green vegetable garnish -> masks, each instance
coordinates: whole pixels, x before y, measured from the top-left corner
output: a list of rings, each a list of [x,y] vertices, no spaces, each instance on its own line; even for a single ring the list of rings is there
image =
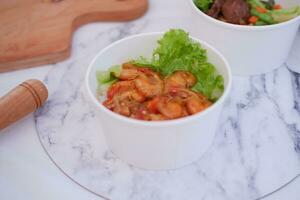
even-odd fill
[[[119,65],[113,65],[115,66],[111,66],[107,71],[102,71],[100,70],[96,72],[96,76],[98,83],[98,93],[101,95],[105,93],[110,86],[111,85],[117,81],[121,71],[121,66]]]
[[[270,12],[262,13],[258,12],[255,8],[252,8],[250,12],[251,12],[251,15],[256,16],[260,19],[258,20],[265,22],[267,24],[274,24],[275,22],[275,21],[271,15]]]
[[[121,71],[121,66],[119,65],[113,65],[115,66],[111,66],[107,71],[104,71],[100,70],[96,72],[96,76],[99,84],[102,84],[107,83],[113,80],[118,79],[117,77],[118,77]]]
[[[258,20],[258,21],[253,25],[258,26],[269,25],[263,21]]]
[[[273,6],[274,2],[273,3],[263,2],[259,0],[247,0],[251,7],[251,15],[254,16],[258,17],[259,21],[253,25],[260,25],[275,24],[290,20],[300,15],[300,7],[298,6],[293,7],[288,9],[273,9],[272,4]],[[260,12],[256,9],[258,8],[262,8],[266,9],[265,13]]]
[[[248,4],[251,4],[249,5],[253,8],[259,7],[264,8],[266,8],[265,4],[263,3],[259,0],[247,0]]]
[[[174,72],[178,70],[182,70],[190,72],[197,78],[197,83],[192,89],[197,92],[200,92],[206,96],[211,100],[215,100],[219,98],[223,92],[224,88],[224,84],[223,77],[219,75],[213,64],[209,63],[207,59],[206,50],[202,48],[200,44],[190,39],[188,33],[187,33],[180,29],[172,29],[165,33],[162,39],[158,40],[158,47],[154,51],[151,59],[141,58],[133,61],[134,64],[138,66],[147,66],[160,73],[165,76],[171,75]]]
[[[213,2],[213,0],[194,0],[195,5],[200,9],[205,12],[209,10],[211,6],[211,5]]]

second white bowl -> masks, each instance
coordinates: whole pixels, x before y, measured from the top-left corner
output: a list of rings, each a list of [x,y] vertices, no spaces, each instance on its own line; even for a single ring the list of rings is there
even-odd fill
[[[254,75],[269,72],[281,66],[286,61],[297,32],[300,22],[300,16],[286,22],[273,25],[259,26],[246,26],[231,24],[212,18],[204,13],[196,7],[193,0],[189,0],[191,4],[194,15],[194,21],[195,25],[194,28],[197,32],[197,37],[198,37],[206,41],[221,51],[228,61],[234,75]],[[300,0],[275,0],[285,7],[300,5]]]

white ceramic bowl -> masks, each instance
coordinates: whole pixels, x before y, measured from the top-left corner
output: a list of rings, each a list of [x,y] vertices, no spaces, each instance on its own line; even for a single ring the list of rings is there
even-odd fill
[[[223,75],[225,82],[225,89],[223,94],[219,100],[210,107],[204,111],[195,115],[179,119],[159,122],[151,122],[132,119],[122,116],[111,111],[105,107],[98,101],[96,92],[97,88],[96,71],[100,69],[104,70],[113,65],[123,63],[131,59],[141,56],[150,57],[154,48],[157,46],[157,40],[162,37],[163,33],[150,33],[132,36],[113,43],[104,49],[97,55],[88,68],[86,76],[86,87],[88,95],[99,114],[99,123],[102,124],[104,133],[109,147],[116,155],[124,161],[140,168],[160,170],[165,169],[174,169],[188,164],[198,159],[210,146],[214,138],[220,112],[224,101],[227,97],[231,87],[232,78],[230,69],[224,57],[216,50],[205,42],[192,38],[196,41],[200,42],[207,51],[209,61],[215,65],[219,73]]]
[[[254,75],[269,72],[281,66],[286,60],[297,32],[300,22],[300,16],[288,21],[274,25],[258,26],[246,26],[236,25],[220,21],[209,16],[204,13],[195,6],[193,0],[189,0],[193,10],[195,21],[194,19],[195,26],[193,27],[197,33],[197,37],[209,43],[218,49],[227,59],[232,69],[233,75]],[[281,4],[284,7],[289,7],[297,5],[300,5],[300,0],[276,0],[276,2]]]

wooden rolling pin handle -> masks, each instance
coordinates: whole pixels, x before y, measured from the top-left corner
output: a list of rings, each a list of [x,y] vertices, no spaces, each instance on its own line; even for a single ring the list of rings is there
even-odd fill
[[[38,109],[48,98],[48,93],[47,89],[43,83],[38,80],[33,79],[25,81],[4,96],[0,98],[0,131],[6,127]]]

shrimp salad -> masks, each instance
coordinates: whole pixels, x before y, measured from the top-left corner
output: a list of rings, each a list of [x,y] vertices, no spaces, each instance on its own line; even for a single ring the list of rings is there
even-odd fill
[[[179,29],[175,29],[165,33],[162,39],[158,41],[159,47],[154,51],[152,59],[147,59],[142,57],[119,65],[112,66],[106,71],[98,71],[96,75],[99,83],[98,92],[100,97],[106,96],[102,104],[110,110],[121,115],[135,119],[151,121],[168,120],[180,118],[200,112],[212,105],[220,96],[224,90],[223,81],[223,77],[218,74],[214,66],[207,61],[206,52],[200,45],[189,38],[187,33]],[[170,61],[163,60],[166,55]]]

